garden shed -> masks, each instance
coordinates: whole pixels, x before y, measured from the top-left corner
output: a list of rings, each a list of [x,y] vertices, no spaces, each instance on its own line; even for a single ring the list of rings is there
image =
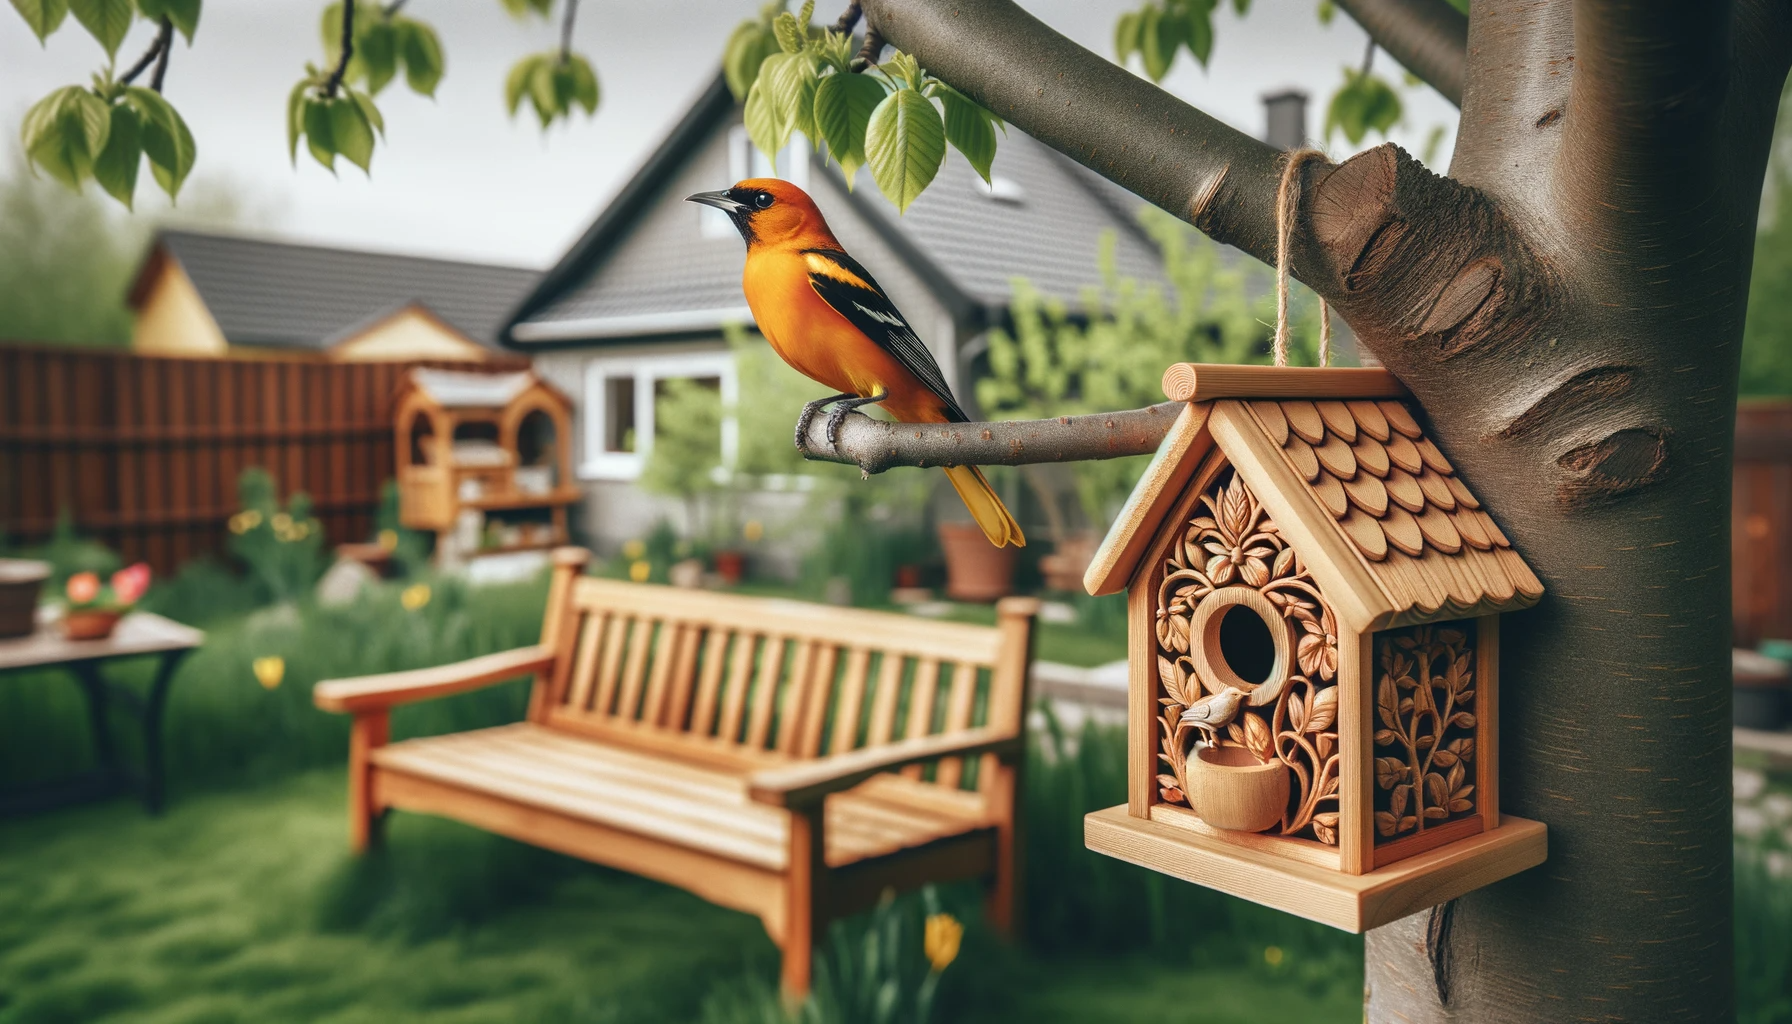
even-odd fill
[[[1419,411],[1398,381],[1384,370],[1182,366],[1166,374],[1165,392],[1188,403],[1095,558],[1084,581],[1091,594],[1129,593],[1129,803],[1088,817],[1089,848],[1355,932],[1423,909],[1539,863],[1547,852],[1544,826],[1499,812],[1497,712],[1499,617],[1537,603],[1543,586],[1422,426]]]

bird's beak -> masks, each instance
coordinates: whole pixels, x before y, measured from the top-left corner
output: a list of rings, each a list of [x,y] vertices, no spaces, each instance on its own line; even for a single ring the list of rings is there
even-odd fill
[[[713,207],[721,210],[730,215],[749,209],[746,205],[734,199],[725,191],[713,191],[711,192],[700,192],[686,197],[686,201]]]

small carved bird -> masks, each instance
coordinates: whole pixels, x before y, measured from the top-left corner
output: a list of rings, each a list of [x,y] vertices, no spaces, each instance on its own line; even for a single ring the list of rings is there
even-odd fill
[[[1234,720],[1247,695],[1244,691],[1236,687],[1228,687],[1219,693],[1202,698],[1184,710],[1181,716],[1181,722],[1199,728],[1208,734],[1210,742],[1217,739],[1217,731],[1224,728]]]

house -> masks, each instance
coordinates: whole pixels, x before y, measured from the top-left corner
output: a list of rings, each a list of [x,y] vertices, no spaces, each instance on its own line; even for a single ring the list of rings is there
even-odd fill
[[[135,316],[132,347],[137,353],[181,356],[314,358],[331,361],[442,360],[484,361],[502,353],[496,342],[506,314],[540,277],[532,270],[291,243],[226,234],[165,229],[154,237],[127,297]]]
[[[725,403],[734,401],[738,384],[722,328],[752,322],[741,291],[742,241],[721,212],[684,202],[684,196],[774,171],[748,139],[740,111],[719,74],[589,229],[516,310],[502,334],[507,346],[532,354],[537,372],[573,397],[578,407],[576,474],[585,488],[584,536],[604,548],[641,535],[661,516],[678,517],[680,509],[642,495],[634,485],[653,446],[654,401],[660,382],[674,377],[713,381]],[[1000,143],[989,185],[957,154],[951,154],[930,188],[900,217],[862,171],[855,191],[798,136],[776,163],[776,173],[810,192],[843,245],[870,269],[929,346],[958,397],[975,413],[971,380],[989,329],[1006,321],[1014,278],[1025,278],[1044,294],[1076,305],[1084,288],[1100,284],[1098,257],[1103,235],[1112,235],[1118,273],[1147,281],[1163,281],[1161,258],[1135,217],[1143,202],[1010,126]],[[723,424],[724,460],[735,431]]]

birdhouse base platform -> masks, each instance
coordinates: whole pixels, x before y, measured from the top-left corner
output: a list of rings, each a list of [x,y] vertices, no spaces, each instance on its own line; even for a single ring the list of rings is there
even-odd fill
[[[1364,874],[1354,875],[1275,855],[1190,830],[1131,816],[1124,804],[1088,814],[1085,819],[1085,839],[1088,849],[1323,924],[1358,933],[1419,912],[1543,863],[1547,854],[1547,829],[1539,822],[1502,814],[1499,827],[1396,862]]]

